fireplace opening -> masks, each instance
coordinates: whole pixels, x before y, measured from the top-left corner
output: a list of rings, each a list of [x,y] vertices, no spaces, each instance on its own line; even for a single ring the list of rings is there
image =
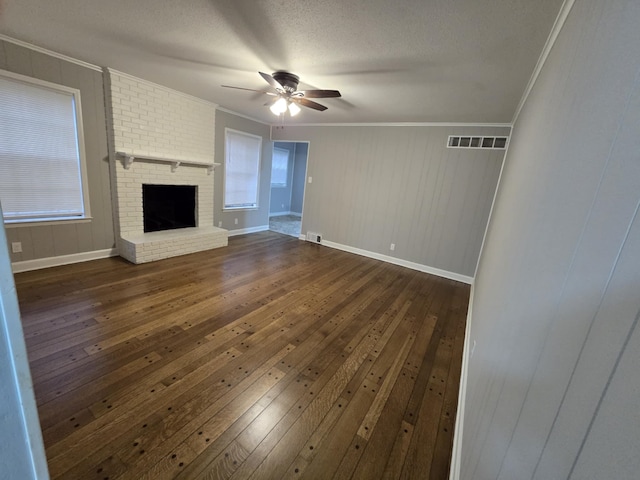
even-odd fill
[[[143,214],[144,232],[150,232],[191,227],[196,227],[196,186],[190,185],[163,185],[143,184]]]

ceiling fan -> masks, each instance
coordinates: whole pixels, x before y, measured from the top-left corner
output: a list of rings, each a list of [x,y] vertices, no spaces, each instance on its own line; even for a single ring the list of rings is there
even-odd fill
[[[296,115],[301,111],[300,106],[306,107],[320,111],[325,111],[327,107],[309,99],[310,98],[332,98],[341,97],[340,91],[334,90],[297,90],[299,80],[298,76],[288,72],[282,71],[276,71],[272,75],[262,72],[258,72],[269,85],[275,89],[275,93],[267,91],[257,90],[247,88],[224,85],[222,87],[258,92],[274,97],[276,97],[264,105],[270,106],[271,111],[277,115],[285,114],[288,110],[291,117]]]

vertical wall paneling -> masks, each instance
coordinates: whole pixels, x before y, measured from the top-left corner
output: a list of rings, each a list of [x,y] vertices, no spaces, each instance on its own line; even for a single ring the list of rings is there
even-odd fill
[[[510,146],[474,288],[470,342],[477,344],[469,360],[461,454],[461,479],[628,479],[637,478],[640,423],[636,402],[640,388],[637,372],[640,349],[637,326],[640,303],[640,222],[637,215],[640,202],[640,57],[640,3],[624,0],[603,3],[595,0],[576,0],[514,126]]]
[[[97,70],[77,65],[0,39],[0,68],[16,73],[74,88],[80,90],[85,147],[88,189],[92,220],[85,223],[66,222],[62,224],[51,225],[44,223],[34,226],[21,226],[11,225],[7,227],[7,236],[10,242],[22,242],[22,253],[11,253],[12,263],[110,249],[115,246],[111,202],[105,112],[102,73]]]
[[[291,210],[294,213],[301,215],[303,210],[304,193],[306,181],[308,147],[308,143],[300,142],[296,144],[292,181]]]
[[[311,231],[322,233],[324,239],[337,244],[468,277],[473,276],[504,152],[499,150],[451,149],[446,148],[448,135],[456,134],[477,135],[509,135],[508,127],[456,126],[286,126],[273,128],[273,140],[309,141],[308,175],[314,182],[306,185],[302,232]],[[390,250],[391,243],[395,243],[395,251]]]

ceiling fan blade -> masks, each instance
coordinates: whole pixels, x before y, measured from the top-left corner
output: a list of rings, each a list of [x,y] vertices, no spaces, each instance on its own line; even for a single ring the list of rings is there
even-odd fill
[[[272,96],[277,96],[277,94],[276,93],[261,91],[263,90],[258,90],[240,87],[225,85],[221,85],[221,87],[235,89],[260,93]]]
[[[271,75],[263,72],[259,72],[263,79],[279,92],[284,92],[284,87]]]
[[[304,91],[298,91],[294,93],[298,94],[302,94],[303,97],[308,98],[332,98],[341,97],[340,91],[334,90],[306,90]]]
[[[304,98],[292,97],[291,99],[294,103],[310,108],[320,111],[323,111],[327,109],[327,107],[318,103]]]

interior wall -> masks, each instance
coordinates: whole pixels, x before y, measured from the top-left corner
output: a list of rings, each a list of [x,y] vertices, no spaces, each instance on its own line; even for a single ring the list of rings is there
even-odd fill
[[[270,126],[255,121],[223,111],[217,109],[215,120],[215,162],[222,164],[215,169],[214,190],[214,225],[229,230],[229,231],[251,229],[255,230],[268,229],[269,221],[269,205],[272,143],[270,139]],[[262,137],[262,152],[260,162],[259,187],[259,195],[258,208],[252,209],[230,210],[225,211],[223,207],[225,148],[225,128],[230,128]]]
[[[278,187],[270,186],[270,206],[269,210],[270,214],[285,212],[287,213],[291,211],[292,191],[292,183],[296,145],[295,143],[285,142],[274,142],[274,148],[285,149],[289,151],[289,157],[287,173],[287,185],[283,187]]]
[[[0,223],[0,386],[0,458],[1,478],[43,480],[49,478],[44,448],[31,377],[13,276],[7,246],[4,226]]]
[[[309,141],[307,176],[313,179],[306,187],[302,232],[312,231],[322,234],[324,240],[469,277],[473,276],[504,154],[504,150],[452,149],[446,147],[449,135],[509,135],[509,128],[502,127],[454,126],[280,126],[273,129],[273,140]],[[389,250],[393,242],[395,251]]]
[[[303,208],[304,194],[306,179],[308,148],[308,144],[300,142],[296,144],[293,168],[291,203],[291,213],[302,215]]]
[[[106,125],[102,72],[50,56],[0,39],[0,69],[55,83],[80,90],[85,147],[89,198],[92,218],[90,222],[49,224],[45,222],[36,226],[7,226],[7,235],[9,242],[22,242],[22,253],[11,253],[11,261],[15,262],[110,249],[115,247],[110,188]]]
[[[640,28],[640,3],[634,0],[576,0],[515,126],[475,285],[470,330],[471,351],[469,356],[462,443],[461,478],[471,480],[500,479],[636,479],[640,468],[640,417],[638,407],[640,356],[640,217]]]

